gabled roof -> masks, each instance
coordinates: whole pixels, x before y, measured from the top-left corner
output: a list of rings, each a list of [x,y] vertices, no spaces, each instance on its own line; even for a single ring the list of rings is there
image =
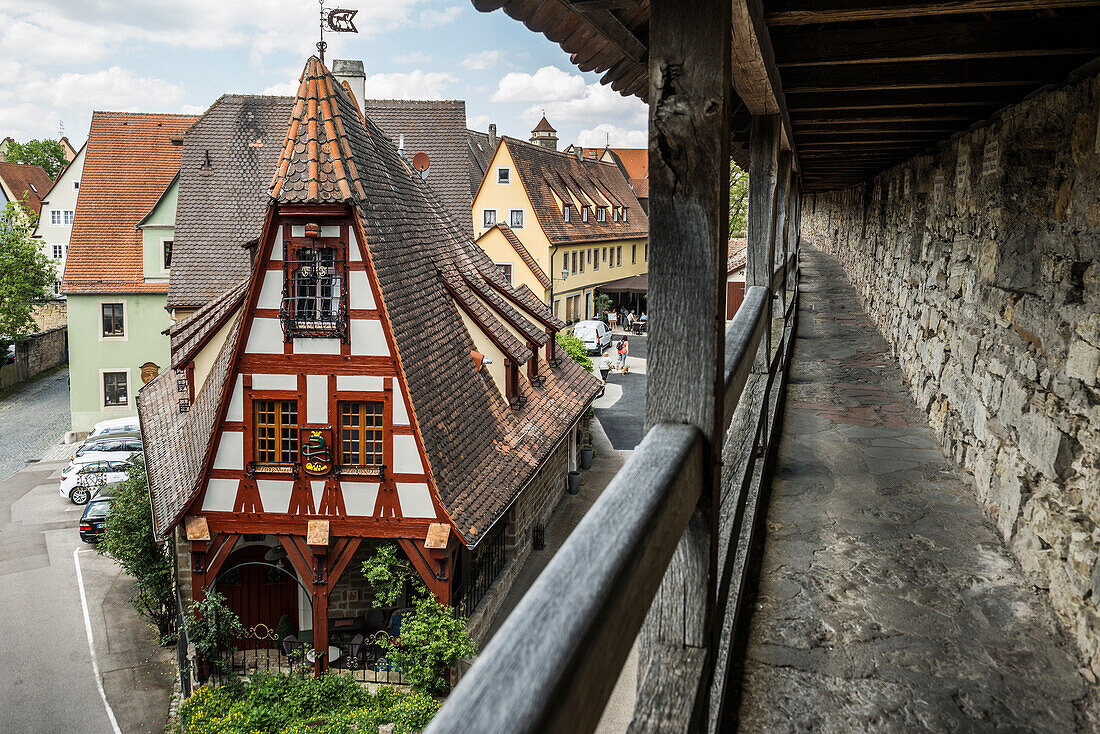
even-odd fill
[[[184,138],[171,273],[167,304],[169,308],[196,308],[211,301],[246,280],[249,275],[251,251],[244,246],[258,236],[270,201],[267,188],[283,147],[293,102],[291,97],[244,95],[222,95],[187,132]]]
[[[248,280],[246,279],[220,296],[206,304],[186,318],[175,323],[163,332],[170,337],[171,368],[180,369],[198,353],[212,335],[219,330],[232,313],[237,309],[247,292]]]
[[[468,152],[471,198],[475,197],[494,154],[498,140],[491,134],[467,129]]]
[[[460,311],[472,309],[517,363],[540,358],[524,340],[538,344],[535,321],[560,329],[561,322],[553,318],[528,288],[513,289],[489,258],[445,212],[431,187],[404,163],[391,140],[368,118],[361,119],[350,96],[314,57],[307,63],[272,187],[278,202],[346,200],[358,224],[377,279],[419,429],[439,496],[461,539],[470,546],[479,542],[563,439],[594,397],[600,383],[567,357],[556,368],[540,364],[541,386],[522,386],[527,405],[514,411],[491,381],[478,373],[469,355],[474,346]],[[150,471],[150,488],[159,531],[163,535],[197,493],[203,465],[191,456],[206,457],[216,426],[202,416],[185,428],[186,419],[161,414],[179,408],[167,383],[175,383],[166,371],[138,395],[142,419],[157,430],[146,430],[146,451],[152,461],[163,461],[170,471]],[[221,371],[224,351],[190,411],[206,417],[206,396],[228,379]],[[213,329],[215,307],[179,329],[180,340],[188,330]],[[520,325],[521,341],[504,325]],[[225,348],[236,343],[237,321]],[[542,312],[524,325],[520,324],[532,312]]]
[[[23,202],[25,196],[27,208],[35,214],[39,214],[41,209],[41,202],[53,184],[47,172],[41,166],[35,165],[5,162],[0,162],[0,181],[10,194],[12,199],[18,202]]]
[[[747,261],[747,239],[730,239],[728,243],[727,268],[727,273],[732,273],[744,267]]]
[[[426,180],[452,218],[472,237],[472,195],[469,185],[470,156],[467,139],[465,102],[458,100],[427,101],[413,100],[365,100],[364,107],[365,115],[396,143],[404,135],[404,151],[408,161],[417,153],[422,151],[429,156],[430,167]]]
[[[501,223],[498,223],[478,237],[478,242],[495,229],[500,231],[508,242],[543,286],[549,290],[552,284],[550,279],[527,249],[518,238],[510,227]]]
[[[517,174],[532,204],[537,219],[550,242],[555,245],[605,241],[632,238],[645,238],[648,234],[648,219],[640,203],[616,164],[585,159],[508,137],[502,137],[502,144],[506,145],[516,167]],[[598,222],[595,211],[591,211],[587,224],[578,211],[572,211],[569,222],[565,222],[562,209],[554,195],[563,200],[567,197],[576,198],[583,204],[605,206],[624,206],[627,210],[627,222],[616,221],[609,210],[605,222]]]
[[[136,229],[141,229],[152,216],[164,201],[173,187],[178,181],[179,176],[178,171],[165,187],[161,194],[153,205],[149,210],[135,226]]]
[[[189,115],[107,112],[93,112],[76,210],[61,290],[68,294],[165,292],[168,288],[165,282],[144,282],[142,235],[135,226],[152,208],[179,170],[182,147],[178,142],[186,130],[199,117]]]

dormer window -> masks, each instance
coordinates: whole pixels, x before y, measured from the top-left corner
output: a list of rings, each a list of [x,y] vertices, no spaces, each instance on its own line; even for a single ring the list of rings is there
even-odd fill
[[[615,207],[613,210],[613,221],[618,223],[619,219],[619,207]]]
[[[586,206],[582,208],[582,223],[588,223],[589,219],[589,208]]]
[[[317,238],[307,236],[301,245],[288,247],[291,257],[284,261],[284,277],[283,294],[280,316],[283,325],[285,338],[289,341],[292,337],[338,337],[346,340],[347,304],[344,270],[343,253],[335,247],[320,244]]]
[[[571,206],[567,204],[563,206],[563,216],[566,223],[570,223],[570,216]]]
[[[627,220],[627,209],[624,205],[624,207],[622,207],[621,218],[622,222],[626,222]]]
[[[601,223],[606,222],[606,207],[598,207],[596,213],[597,222]]]

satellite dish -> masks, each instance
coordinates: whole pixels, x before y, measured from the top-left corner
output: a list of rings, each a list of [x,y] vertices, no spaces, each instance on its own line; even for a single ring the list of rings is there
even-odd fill
[[[413,156],[412,161],[413,168],[419,173],[422,178],[426,178],[430,167],[430,163],[428,155],[423,152],[418,152]]]

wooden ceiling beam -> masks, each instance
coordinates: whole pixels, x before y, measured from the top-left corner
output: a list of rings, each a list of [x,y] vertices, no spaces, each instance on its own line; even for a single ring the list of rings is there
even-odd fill
[[[989,22],[964,22],[909,25],[882,28],[830,29],[807,32],[772,29],[772,41],[780,69],[814,66],[971,59],[1035,57],[1097,53],[1100,49],[1100,16],[1065,18],[1061,17]]]
[[[795,170],[800,169],[782,83],[776,63],[769,32],[764,22],[764,16],[761,0],[732,0],[732,74],[734,88],[751,115],[779,115],[781,123],[781,147],[792,152],[792,160]]]
[[[811,25],[872,20],[892,20],[928,16],[977,13],[995,13],[1013,11],[1038,11],[1062,8],[1089,7],[1096,5],[1094,0],[946,0],[885,2],[881,0],[779,0],[769,2],[765,20],[769,26]]]
[[[982,59],[955,61],[932,61],[912,63],[889,63],[866,65],[800,67],[788,69],[784,72],[785,82],[790,93],[830,91],[834,93],[864,90],[890,90],[943,88],[1018,87],[1036,87],[1054,78],[1060,77],[1082,63],[1085,58],[1077,56],[1049,57],[1040,64],[1030,59]]]
[[[1020,92],[1014,88],[996,88],[956,88],[852,91],[839,94],[831,92],[810,92],[798,93],[788,92],[788,106],[791,111],[797,110],[801,112],[914,108],[955,108],[959,107],[976,108],[1001,107],[1019,100]]]

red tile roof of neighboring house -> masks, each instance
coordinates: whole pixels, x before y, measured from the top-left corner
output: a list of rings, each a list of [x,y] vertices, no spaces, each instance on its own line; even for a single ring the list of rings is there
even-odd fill
[[[194,115],[105,112],[93,112],[80,188],[61,291],[68,294],[167,292],[168,282],[146,283],[143,270],[142,234],[135,225],[150,212],[179,170],[184,132],[199,118]]]
[[[25,195],[28,208],[36,214],[40,213],[42,200],[51,187],[53,183],[46,171],[41,166],[27,164],[0,162],[0,177],[5,185],[14,195],[18,201],[22,201]]]
[[[648,237],[648,218],[617,164],[586,159],[504,136],[501,145],[506,145],[516,166],[517,174],[531,202],[538,222],[551,244],[558,245]],[[588,221],[584,222],[580,212],[571,210],[570,221],[566,223],[562,209],[555,197],[567,202],[573,197],[588,206],[621,206],[626,208],[627,221],[616,221],[612,211],[607,211],[605,222],[598,222],[596,211],[590,210]]]
[[[747,260],[747,239],[733,239],[731,238],[728,243],[727,273],[731,273],[744,267]]]

